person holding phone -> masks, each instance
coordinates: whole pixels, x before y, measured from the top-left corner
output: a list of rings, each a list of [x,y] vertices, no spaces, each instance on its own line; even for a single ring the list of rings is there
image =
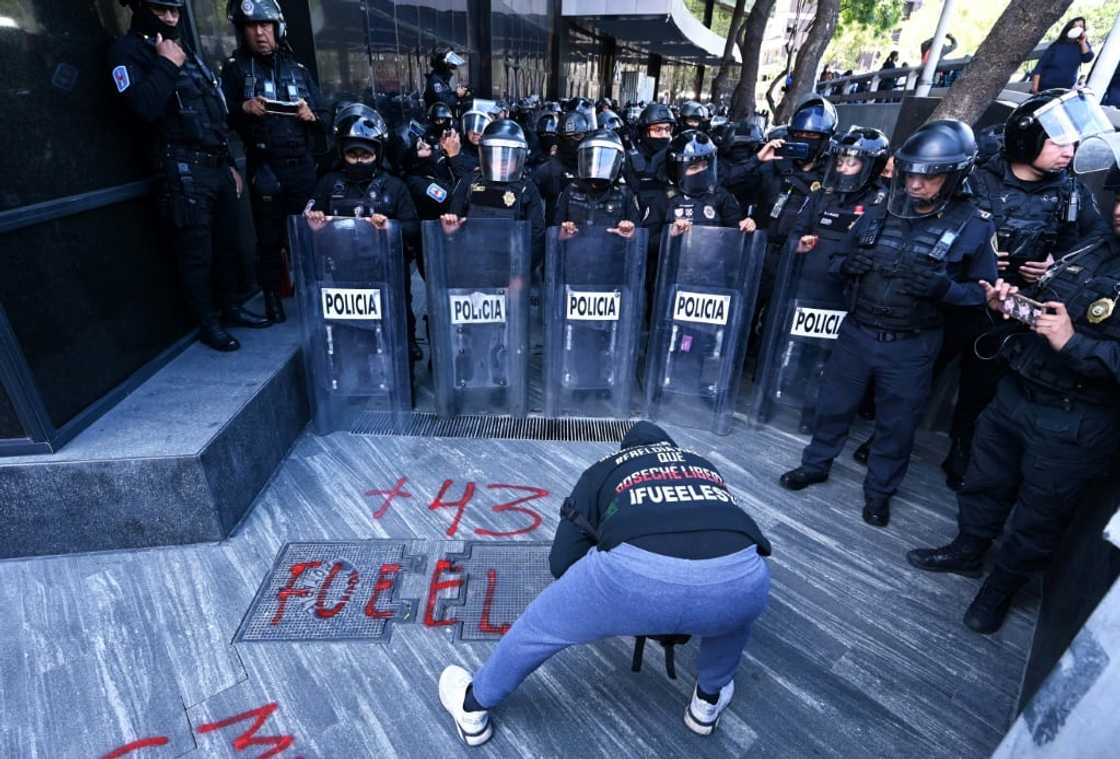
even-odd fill
[[[1090,62],[1093,58],[1094,54],[1088,41],[1086,20],[1082,17],[1076,17],[1065,25],[1057,38],[1044,52],[1034,70],[1031,80],[1031,93],[1037,94],[1046,90],[1057,88],[1067,89],[1076,86],[1078,79],[1078,72],[1081,64]]]
[[[302,212],[316,184],[316,166],[313,153],[316,144],[324,144],[326,115],[317,85],[307,68],[297,60],[287,42],[285,21],[277,0],[230,0],[227,13],[237,35],[239,47],[222,67],[221,80],[226,101],[230,107],[229,123],[245,145],[250,195],[257,241],[257,277],[265,297],[265,316],[272,322],[286,321],[280,290],[287,275],[283,252],[287,247],[287,217]]]
[[[970,181],[976,205],[990,213],[997,229],[997,266],[1002,279],[1021,288],[1037,283],[1058,256],[1083,240],[1110,233],[1091,193],[1070,170],[1076,146],[1075,135],[1049,134],[1037,114],[1042,107],[1063,108],[1057,101],[1071,94],[1066,90],[1048,90],[1021,103],[1005,122],[1003,150],[974,171]],[[944,365],[959,354],[961,381],[950,433],[951,447],[942,465],[950,488],[959,490],[966,470],[976,420],[995,394],[1002,367],[999,362],[981,360],[975,349],[978,338],[991,326],[983,306],[947,309],[946,344],[938,363]]]
[[[1015,595],[1031,576],[1047,569],[1080,504],[1086,483],[1108,469],[1120,444],[1120,290],[1120,201],[1118,197],[1111,214],[1112,234],[1085,242],[1064,256],[1035,284],[1025,288],[1026,295],[1045,309],[1030,326],[1020,325],[1003,340],[1001,352],[1011,371],[1000,381],[995,398],[978,419],[970,463],[958,496],[958,534],[947,546],[913,549],[906,557],[918,569],[980,577],[984,558],[996,538],[1004,533],[991,570],[963,617],[966,627],[987,635],[1000,629]],[[983,285],[989,309],[1006,316],[1008,301],[1018,296],[1018,288],[1003,279]],[[1120,190],[1120,172],[1114,167],[1104,187]]]
[[[217,78],[201,57],[181,41],[183,0],[119,0],[133,11],[129,31],[114,43],[109,53],[110,74],[121,104],[154,137],[155,159],[161,175],[160,204],[161,224],[178,258],[179,274],[188,305],[200,325],[199,340],[212,349],[225,352],[239,350],[240,342],[225,329],[230,326],[267,327],[271,322],[238,306],[236,295],[239,264],[236,243],[231,233],[237,226],[238,203],[243,183],[228,146],[233,135],[227,123],[227,107]]]

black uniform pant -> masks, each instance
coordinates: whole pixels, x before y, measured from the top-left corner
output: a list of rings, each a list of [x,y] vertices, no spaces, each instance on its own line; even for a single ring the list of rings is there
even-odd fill
[[[1022,574],[1045,570],[1075,512],[1088,480],[1107,471],[1120,440],[1120,416],[1116,409],[1077,401],[1068,401],[1025,382],[1017,374],[1009,374],[1000,383],[994,400],[980,416],[973,441],[972,455],[963,486],[958,494],[959,512],[958,518],[960,533],[993,540],[1006,528],[1006,537],[995,558],[995,566],[1010,572]]]
[[[316,168],[311,154],[299,157],[287,159],[273,158],[266,161],[254,160],[249,167],[250,183],[250,196],[257,239],[257,279],[262,289],[274,292],[279,290],[285,274],[283,251],[287,246],[287,224],[288,216],[302,213],[315,188]],[[273,177],[266,177],[269,171]]]
[[[869,383],[874,381],[876,412],[875,428],[864,486],[865,495],[872,498],[888,497],[894,494],[907,471],[916,433],[930,395],[933,367],[942,342],[942,329],[930,329],[912,333],[887,333],[863,326],[850,316],[843,323],[824,372],[814,423],[812,441],[803,452],[802,465],[818,472],[828,472],[833,460],[842,450]]]
[[[186,299],[195,317],[201,321],[214,318],[216,306],[227,307],[234,305],[240,270],[237,246],[238,202],[234,177],[228,163],[218,165],[217,161],[193,163],[168,159],[164,163],[165,180],[161,201],[161,209],[165,228],[170,231]]]

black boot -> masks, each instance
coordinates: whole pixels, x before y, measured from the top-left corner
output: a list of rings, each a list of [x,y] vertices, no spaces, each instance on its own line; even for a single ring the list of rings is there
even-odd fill
[[[970,450],[970,441],[959,438],[953,438],[950,449],[941,466],[946,476],[946,484],[952,491],[957,491],[963,486],[963,479],[968,466]]]
[[[856,462],[866,466],[869,459],[871,445],[873,441],[873,436],[859,445],[853,452],[853,458]]]
[[[906,554],[910,564],[925,571],[954,573],[977,578],[982,574],[983,558],[991,544],[990,540],[963,534],[959,534],[950,544],[941,547],[913,549]]]
[[[964,615],[963,621],[965,625],[977,633],[992,634],[1000,629],[1010,608],[1014,595],[1028,580],[1028,576],[1011,573],[996,566],[985,581]]]
[[[826,481],[829,477],[828,472],[822,472],[802,466],[792,470],[788,471],[781,475],[779,482],[782,487],[788,490],[797,491],[814,484],[820,483]]]
[[[862,512],[862,517],[865,522],[873,526],[880,527],[888,527],[890,516],[890,498],[882,496],[865,496],[865,505]]]
[[[272,323],[282,323],[286,321],[286,315],[280,294],[276,291],[264,291],[265,313],[265,318]]]
[[[223,352],[237,351],[240,347],[240,342],[224,329],[216,318],[212,318],[203,321],[200,326],[199,337],[200,342],[215,350]]]
[[[230,306],[223,309],[222,318],[222,325],[227,327],[232,326],[246,327],[257,329],[265,328],[271,326],[272,322],[268,319],[260,315],[250,312],[239,306]]]

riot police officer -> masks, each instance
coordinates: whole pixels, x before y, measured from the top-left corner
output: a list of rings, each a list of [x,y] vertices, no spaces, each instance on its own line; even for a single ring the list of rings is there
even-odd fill
[[[536,186],[525,174],[528,147],[521,127],[511,120],[498,120],[488,125],[480,141],[481,164],[472,175],[460,178],[453,193],[450,213],[440,218],[446,232],[450,233],[458,229],[465,218],[503,218],[529,221],[532,251],[536,265],[543,259],[545,227],[544,203]]]
[[[733,193],[740,205],[741,215],[754,216],[756,211],[765,200],[764,188],[757,176],[760,165],[757,154],[766,140],[761,127],[755,119],[743,119],[737,122],[729,122],[716,131],[712,136],[718,147],[720,184]]]
[[[546,204],[546,220],[554,217],[558,198],[571,181],[576,178],[578,167],[578,149],[584,138],[593,128],[585,113],[579,110],[573,110],[564,114],[561,118],[558,134],[558,143],[557,154],[537,168],[531,176]]]
[[[627,164],[624,170],[624,178],[637,194],[643,212],[664,192],[666,185],[661,169],[665,159],[665,154],[671,141],[676,120],[668,106],[658,103],[652,103],[644,108],[637,122],[633,148],[627,152]]]
[[[1003,340],[1003,351],[1011,371],[1000,380],[996,396],[978,419],[969,467],[959,494],[958,536],[946,546],[911,550],[906,558],[922,570],[980,576],[985,554],[1002,531],[1005,535],[996,553],[993,568],[963,617],[966,626],[985,635],[999,630],[1015,595],[1032,574],[1046,569],[1077,509],[1086,483],[1110,468],[1120,440],[1120,316],[1115,306],[1120,295],[1120,201],[1112,209],[1113,234],[1087,241],[1065,255],[1025,293],[1044,308],[1013,309],[1018,289],[1001,279],[986,289],[988,307],[1000,314],[1015,309],[1025,321]],[[1114,170],[1105,187],[1120,189],[1120,175]]]
[[[440,44],[433,48],[430,57],[431,70],[426,78],[426,84],[423,96],[425,106],[430,108],[435,102],[441,102],[454,109],[463,98],[467,97],[467,89],[461,84],[452,87],[451,80],[457,68],[466,62],[449,46]]]
[[[229,148],[231,133],[226,122],[227,110],[218,79],[198,54],[178,43],[183,0],[121,0],[133,13],[130,30],[113,44],[110,54],[112,79],[124,104],[135,117],[155,130],[158,137],[158,161],[162,176],[160,201],[163,226],[171,232],[187,303],[200,323],[200,341],[218,351],[235,351],[241,346],[224,326],[267,327],[270,321],[241,309],[234,300],[238,273],[237,249],[230,233],[237,225],[237,200],[243,187]],[[215,294],[221,311],[221,319],[215,306]],[[212,280],[216,281],[216,293],[212,293]]]
[[[1110,233],[1091,194],[1069,170],[1076,144],[1072,141],[1059,142],[1049,136],[1035,114],[1041,108],[1068,94],[1064,90],[1049,90],[1026,100],[1011,113],[1004,127],[1002,155],[995,156],[975,171],[969,181],[978,207],[990,212],[997,229],[998,266],[1002,277],[1016,287],[1034,284],[1054,260],[1054,254],[1069,250],[1083,238]],[[994,395],[1002,366],[999,361],[985,361],[977,354],[995,354],[996,347],[980,337],[990,325],[983,306],[949,310],[943,362],[958,354],[961,358],[960,390],[952,421],[950,450],[943,464],[950,488],[959,489],[967,464],[976,419]]]
[[[971,129],[959,121],[935,121],[921,127],[898,149],[888,202],[857,220],[833,259],[833,267],[847,278],[852,304],[836,339],[819,394],[812,441],[803,453],[801,466],[782,475],[780,483],[790,491],[827,480],[831,463],[843,447],[869,381],[875,381],[876,424],[864,486],[864,521],[884,528],[889,522],[889,503],[907,470],[916,430],[931,390],[933,365],[942,344],[943,304],[965,306],[983,302],[984,292],[979,282],[995,275],[994,230],[989,215],[958,194],[975,158],[976,148]]]
[[[551,159],[557,151],[559,136],[558,132],[559,126],[559,115],[555,113],[546,111],[541,113],[537,119],[535,132],[536,138],[536,146],[530,155],[528,167],[535,168],[542,165]]]
[[[409,190],[401,180],[383,170],[387,129],[383,119],[376,111],[361,103],[355,103],[340,111],[335,126],[335,135],[339,156],[338,168],[322,177],[315,188],[312,207],[305,214],[313,230],[325,224],[328,216],[348,216],[366,218],[375,228],[383,229],[389,220],[396,221],[400,227],[402,242],[406,250],[415,250],[419,243],[419,218]],[[414,362],[421,357],[415,342],[415,320],[411,306],[410,288],[406,288],[408,335],[411,357]]]
[[[316,184],[316,169],[312,146],[321,140],[321,102],[317,86],[307,69],[295,59],[286,42],[286,23],[276,0],[230,0],[228,12],[238,37],[239,48],[224,64],[221,77],[225,98],[230,107],[230,124],[240,136],[247,152],[247,170],[257,241],[257,277],[264,293],[266,317],[275,323],[286,319],[280,295],[281,283],[285,276],[284,253],[288,215],[301,213]]]
[[[479,148],[482,135],[488,125],[493,122],[492,114],[472,106],[461,118],[462,134],[466,139],[465,145],[459,132],[453,130],[441,140],[440,146],[448,157],[457,181],[470,176],[479,168]]]
[[[625,159],[625,151],[619,137],[612,129],[602,128],[587,135],[578,147],[578,175],[561,193],[552,222],[561,228],[562,237],[577,234],[579,229],[592,226],[615,231],[623,237],[631,237],[640,218],[640,212],[634,192],[619,180]]]
[[[732,195],[718,183],[717,149],[711,138],[702,131],[686,130],[673,139],[665,157],[666,174],[672,185],[655,198],[649,209],[643,224],[651,229],[651,235],[659,238],[663,225],[670,225],[670,234],[677,235],[683,233],[689,225],[735,227],[745,232],[755,231],[755,223],[751,218],[742,218],[738,203]]]
[[[447,157],[437,145],[430,144],[424,137],[411,136],[403,147],[401,159],[402,177],[412,196],[420,220],[436,220],[450,209],[450,197],[456,182],[455,176]]]
[[[450,107],[442,101],[437,101],[429,107],[426,114],[427,120],[427,127],[425,132],[424,139],[430,146],[437,146],[443,138],[449,134],[455,127],[455,117]]]
[[[702,104],[697,101],[687,101],[680,106],[678,128],[680,131],[691,130],[697,130],[707,132],[710,127],[710,117],[708,109]]]

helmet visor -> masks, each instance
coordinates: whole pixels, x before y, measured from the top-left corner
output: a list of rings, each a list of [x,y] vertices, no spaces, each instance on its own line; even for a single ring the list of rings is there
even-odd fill
[[[621,169],[623,161],[623,154],[616,145],[593,140],[582,143],[578,151],[578,174],[581,179],[598,179],[612,181],[616,179]]]
[[[489,114],[478,111],[469,111],[462,116],[462,130],[464,134],[468,134],[472,132],[482,133],[492,120]]]
[[[897,217],[907,219],[917,219],[936,214],[944,209],[962,181],[964,172],[932,173],[909,170],[917,167],[904,164],[896,159],[895,173],[892,177],[888,202],[888,212]]]
[[[516,147],[506,144],[483,143],[480,147],[481,165],[481,172],[484,179],[499,182],[509,182],[521,178],[526,159],[527,149],[521,146]]]
[[[1120,133],[1112,132],[1106,134],[1093,135],[1082,142],[1077,148],[1073,163],[1073,169],[1075,173],[1081,175],[1109,170],[1114,166],[1120,165]]]
[[[864,151],[842,146],[834,146],[829,151],[830,157],[823,182],[824,186],[836,192],[845,193],[855,192],[865,187],[872,177],[875,167],[873,158]]]
[[[1074,144],[1096,134],[1107,133],[1115,130],[1097,101],[1083,90],[1068,93],[1044,105],[1035,112],[1036,117],[1050,139],[1060,145]]]
[[[444,63],[451,67],[458,67],[464,65],[465,60],[453,51],[449,51],[444,57]]]

